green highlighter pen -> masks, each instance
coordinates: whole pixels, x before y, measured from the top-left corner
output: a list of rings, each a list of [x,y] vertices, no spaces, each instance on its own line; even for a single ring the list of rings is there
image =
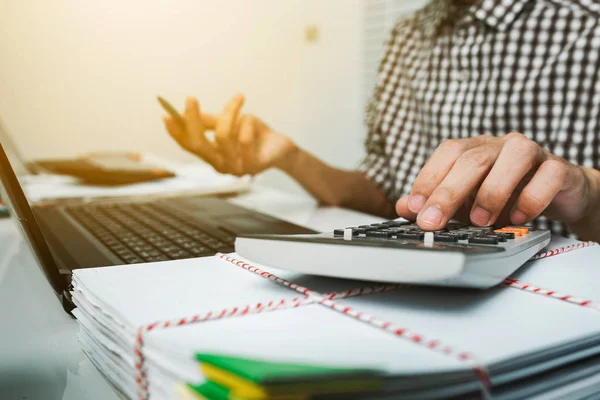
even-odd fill
[[[182,118],[175,108],[168,102],[166,100],[159,96],[157,96],[157,98],[162,107],[174,118],[177,123],[183,126],[185,125],[185,124]]]

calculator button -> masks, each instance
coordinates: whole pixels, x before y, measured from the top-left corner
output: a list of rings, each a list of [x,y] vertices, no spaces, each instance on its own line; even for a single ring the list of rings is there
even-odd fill
[[[396,235],[397,239],[403,239],[422,240],[424,237],[424,233],[420,232],[411,232],[409,233],[397,233]]]
[[[390,238],[392,234],[392,232],[385,230],[374,230],[372,231],[367,231],[366,233],[366,237],[379,238]]]
[[[507,240],[507,238],[499,234],[495,233],[489,233],[482,236],[486,237],[490,237],[497,238],[499,242],[506,242]]]
[[[516,237],[520,237],[524,235],[520,232],[518,231],[504,231],[507,232],[514,233],[512,234]]]
[[[514,232],[502,231],[501,232],[497,232],[498,234],[499,235],[507,239],[514,239],[515,237],[515,236]]]
[[[404,229],[398,228],[390,228],[389,230],[393,236],[394,235],[408,233],[410,233],[410,231]]]
[[[455,230],[467,228],[469,226],[461,223],[457,223],[451,222],[447,224],[446,229],[451,230]]]
[[[468,230],[480,233],[482,234],[487,233],[492,231],[492,228],[490,227],[469,227]]]
[[[478,236],[478,233],[473,231],[462,230],[460,231],[453,231],[453,233],[457,233],[462,235],[467,237],[464,239],[473,237]]]
[[[381,223],[377,223],[375,224],[371,224],[371,227],[376,229],[383,228],[387,228],[387,225]]]
[[[350,227],[346,228],[346,229],[350,229],[352,232],[352,236],[356,236],[362,233],[365,233],[365,230],[361,228]],[[341,229],[338,229],[334,230],[334,236],[344,236],[345,229]]]
[[[370,225],[361,225],[357,227],[366,231],[374,230],[377,229],[377,228]]]
[[[513,233],[515,237],[519,237],[524,235],[523,231],[521,230],[517,230],[510,228],[502,228],[501,230],[502,232]]]
[[[443,242],[457,242],[459,238],[453,235],[445,234],[437,234],[439,235],[434,235],[434,241]]]
[[[390,227],[400,227],[405,226],[410,224],[409,222],[405,221],[387,221],[382,224],[389,226]]]
[[[352,235],[355,236],[365,233],[365,230],[361,228],[352,227],[348,227],[345,229],[348,229],[352,231]],[[340,230],[343,232],[346,230]]]
[[[460,240],[466,240],[470,237],[469,236],[468,234],[464,232],[451,231],[447,233],[447,235],[451,235],[457,237],[459,241]]]
[[[483,236],[475,236],[477,237],[473,237],[469,238],[469,243],[480,244],[492,244],[496,245],[499,241],[498,238]]]
[[[528,227],[520,226],[507,226],[506,229],[514,230],[518,230],[525,234],[529,233],[529,229]]]

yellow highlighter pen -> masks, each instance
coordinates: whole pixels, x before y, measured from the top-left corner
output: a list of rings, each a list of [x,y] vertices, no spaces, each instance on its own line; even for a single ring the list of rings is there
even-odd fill
[[[174,118],[177,123],[183,126],[185,125],[185,124],[181,116],[173,106],[163,98],[159,96],[157,96],[157,98],[162,107]]]

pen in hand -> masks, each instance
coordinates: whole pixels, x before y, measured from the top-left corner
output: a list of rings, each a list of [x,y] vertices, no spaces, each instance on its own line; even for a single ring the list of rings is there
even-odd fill
[[[185,126],[185,123],[181,116],[173,106],[163,98],[159,96],[157,96],[157,98],[162,107],[169,113],[180,126]]]

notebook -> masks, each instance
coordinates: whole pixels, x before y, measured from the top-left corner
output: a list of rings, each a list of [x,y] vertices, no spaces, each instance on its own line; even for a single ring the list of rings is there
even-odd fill
[[[175,177],[160,180],[116,186],[110,186],[83,184],[75,177],[63,175],[28,175],[19,177],[29,200],[34,201],[76,198],[92,198],[115,197],[160,195],[178,193],[183,193],[199,195],[209,195],[229,193],[240,193],[248,191],[250,187],[251,179],[247,177],[238,178],[233,176],[221,174],[215,171],[209,166],[201,162],[183,163],[172,162],[146,153],[142,158],[149,163],[176,173]]]
[[[272,362],[308,364],[334,368],[351,367],[382,371],[381,389],[340,398],[479,398],[492,395],[494,399],[533,398],[584,398],[600,394],[600,245],[554,239],[539,260],[529,262],[503,284],[485,291],[450,288],[413,287],[406,285],[385,285],[304,275],[250,263],[233,254],[151,264],[76,270],[73,276],[73,299],[78,308],[74,312],[80,327],[79,340],[88,357],[113,385],[130,398],[175,399],[177,386],[183,382],[199,386],[206,382],[195,357],[200,352]]]

